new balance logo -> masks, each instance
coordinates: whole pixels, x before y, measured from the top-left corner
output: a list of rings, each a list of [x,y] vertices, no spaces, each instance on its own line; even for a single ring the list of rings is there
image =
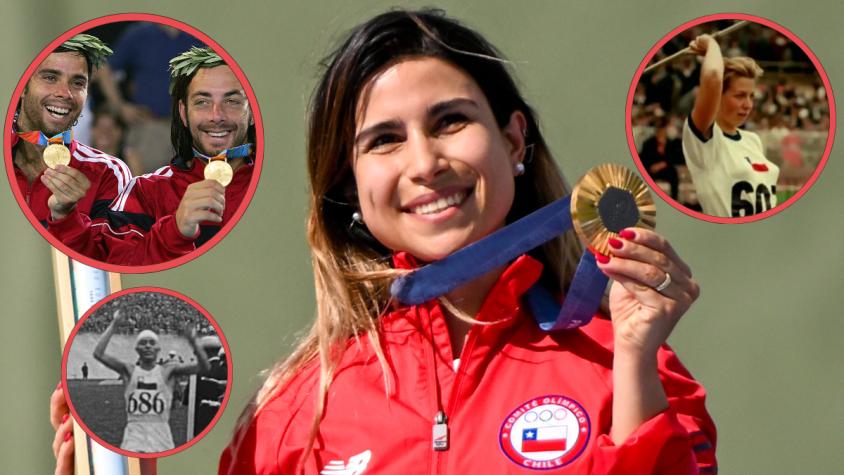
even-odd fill
[[[342,460],[335,460],[331,461],[321,470],[320,475],[361,475],[367,467],[372,455],[370,450],[367,450],[359,454],[350,457],[348,463],[346,463]]]

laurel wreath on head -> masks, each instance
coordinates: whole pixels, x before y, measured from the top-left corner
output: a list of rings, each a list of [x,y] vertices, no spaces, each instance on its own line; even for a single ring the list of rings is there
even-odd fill
[[[103,41],[96,37],[88,34],[78,34],[61,44],[61,47],[67,50],[79,52],[88,58],[93,67],[98,67],[104,61],[107,56],[113,54],[113,50],[106,45]]]
[[[223,59],[209,47],[200,47],[193,46],[187,51],[173,58],[169,62],[169,66],[171,79],[170,84],[170,91],[171,95],[176,80],[180,77],[186,77],[192,75],[198,68],[206,68],[216,66],[224,63]]]

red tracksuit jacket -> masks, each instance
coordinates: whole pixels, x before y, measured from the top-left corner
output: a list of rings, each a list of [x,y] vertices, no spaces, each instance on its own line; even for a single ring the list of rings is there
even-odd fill
[[[90,220],[100,219],[106,216],[110,203],[124,190],[131,180],[131,173],[125,163],[118,159],[73,140],[70,144],[71,160],[69,166],[82,172],[92,185],[86,194],[77,204],[73,212]],[[47,203],[52,193],[41,181],[40,175],[30,184],[20,169],[15,165],[14,170],[16,183],[28,205],[39,222],[52,231],[53,223],[50,219],[51,213]],[[16,136],[12,136],[12,147],[19,140]]]
[[[612,322],[600,317],[581,329],[547,334],[540,330],[520,302],[522,294],[540,278],[542,264],[524,255],[506,270],[483,304],[478,320],[502,322],[472,326],[455,372],[445,317],[436,301],[392,311],[380,318],[382,342],[391,370],[389,395],[385,394],[384,377],[369,340],[350,341],[329,392],[314,452],[299,464],[310,430],[318,391],[319,367],[315,362],[307,366],[240,431],[241,442],[223,451],[219,474],[350,474],[626,474],[670,474],[717,473],[714,425],[704,405],[705,393],[666,345],[658,353],[660,375],[671,407],[642,424],[621,446],[614,445],[608,435],[612,425]],[[432,451],[434,417],[440,410],[447,415],[448,451]],[[410,265],[407,255],[399,254],[395,260],[399,267]]]
[[[150,265],[174,259],[195,250],[216,234],[234,215],[244,198],[252,176],[253,162],[239,166],[225,192],[226,206],[220,223],[202,223],[198,235],[192,238],[185,238],[177,228],[175,213],[188,185],[204,180],[204,161],[192,160],[190,167],[181,157],[176,157],[170,164],[152,173],[135,177],[110,206],[106,219],[92,220],[83,215],[73,212],[64,219],[51,223],[50,231],[68,246],[86,256],[109,263],[124,265]]]

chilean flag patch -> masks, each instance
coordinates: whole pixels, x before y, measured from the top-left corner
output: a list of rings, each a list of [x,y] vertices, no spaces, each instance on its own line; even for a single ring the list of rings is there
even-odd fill
[[[521,404],[508,413],[504,419],[499,434],[500,447],[506,456],[519,467],[535,470],[545,470],[561,468],[573,462],[583,454],[590,439],[591,427],[589,416],[583,406],[573,399],[562,395],[546,395],[536,397]]]
[[[549,427],[540,427],[523,429],[521,448],[522,452],[566,451],[566,426],[551,426]]]

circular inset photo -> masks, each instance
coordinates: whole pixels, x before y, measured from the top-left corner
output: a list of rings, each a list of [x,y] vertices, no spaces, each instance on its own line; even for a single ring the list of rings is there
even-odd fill
[[[240,219],[256,189],[263,156],[261,117],[253,91],[238,65],[219,45],[198,30],[170,18],[145,14],[120,14],[95,19],[71,29],[49,44],[24,72],[10,101],[6,118],[5,163],[12,191],[28,220],[55,248],[86,264],[113,272],[130,273],[157,271],[183,264],[215,246]]]
[[[817,179],[831,151],[835,126],[835,105],[828,78],[821,64],[806,44],[790,31],[771,21],[749,15],[731,13],[702,17],[681,25],[662,39],[649,51],[636,72],[628,95],[626,111],[628,144],[641,173],[656,192],[673,207],[693,217],[717,223],[742,223],[759,220],[779,212],[797,201]]]
[[[124,455],[139,457],[161,457],[180,451],[192,445],[212,429],[227,404],[232,374],[228,345],[216,322],[198,304],[175,292],[156,288],[126,289],[103,300],[86,313],[71,333],[63,355],[62,382],[71,412],[87,434],[104,446]]]

